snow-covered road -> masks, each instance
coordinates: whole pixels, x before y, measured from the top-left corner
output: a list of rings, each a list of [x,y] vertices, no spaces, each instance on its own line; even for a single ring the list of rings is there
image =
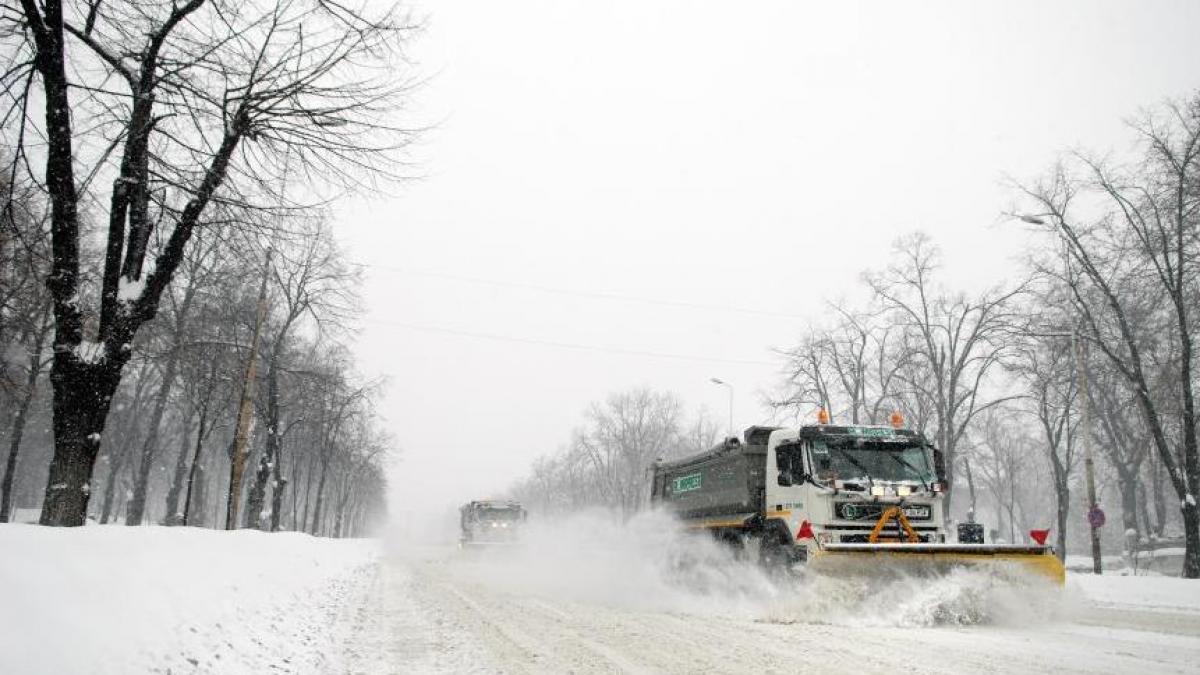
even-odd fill
[[[326,540],[299,535],[168,528],[89,527],[74,530],[0,525],[0,674],[171,673],[419,674],[428,673],[639,673],[895,672],[899,669],[939,673],[1012,672],[1162,673],[1195,672],[1200,660],[1200,582],[1155,577],[1073,576],[1065,589],[1000,585],[987,576],[965,572],[935,579],[772,579],[704,540],[664,538],[662,522],[636,520],[621,526],[586,517],[544,531],[532,527],[519,547],[482,553],[396,542]]]
[[[487,578],[511,570],[507,565],[463,558],[445,551],[427,551],[423,556],[382,560],[372,581],[374,589],[352,672],[377,673],[567,673],[606,673],[795,672],[799,667],[828,672],[892,672],[913,667],[923,672],[1085,672],[1089,673],[1194,672],[1200,660],[1200,614],[1115,606],[1097,607],[1073,585],[1061,600],[1047,601],[1040,610],[1011,621],[1002,616],[982,616],[976,625],[942,625],[930,614],[928,626],[902,620],[888,626],[888,608],[876,606],[869,617],[832,613],[822,620],[776,597],[754,612],[742,601],[723,611],[718,597],[705,609],[647,609],[617,598],[615,603],[563,599],[558,592],[517,591],[509,580]]]

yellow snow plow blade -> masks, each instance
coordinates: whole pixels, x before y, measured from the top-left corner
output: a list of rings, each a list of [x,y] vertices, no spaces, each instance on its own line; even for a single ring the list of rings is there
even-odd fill
[[[1066,583],[1064,567],[1051,548],[1046,546],[920,543],[920,537],[899,507],[891,507],[882,514],[869,536],[867,544],[830,544],[823,547],[809,563],[818,570],[836,573],[846,571],[878,574],[896,570],[914,573],[943,573],[954,568],[984,568],[997,575],[1010,576],[1012,572],[1037,575],[1058,585]],[[896,537],[883,537],[885,527],[892,522],[897,526]]]
[[[1065,584],[1065,569],[1050,547],[1038,546],[964,544],[881,543],[877,544],[828,544],[810,559],[809,566],[820,572],[873,574],[885,571],[898,571],[916,574],[943,574],[955,568],[985,569],[1003,576],[1013,576],[1012,572],[1037,576],[1058,585]]]

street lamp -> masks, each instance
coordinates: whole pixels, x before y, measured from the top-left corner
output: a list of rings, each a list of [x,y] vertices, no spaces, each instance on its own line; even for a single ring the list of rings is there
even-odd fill
[[[1092,514],[1098,509],[1095,486],[1093,452],[1090,437],[1090,425],[1091,409],[1087,378],[1084,366],[1080,341],[1077,331],[1072,330],[1071,335],[1079,393],[1082,398],[1081,416],[1082,440],[1084,448],[1086,484],[1089,504],[1088,518],[1090,531],[1094,573],[1099,576],[1102,572],[1102,565],[1099,534],[1099,523],[1095,522]]]
[[[733,417],[733,410],[734,390],[732,385],[716,377],[713,377],[709,380],[714,384],[726,387],[728,388],[729,409],[728,424],[728,437],[735,437]]]
[[[1102,524],[1102,513],[1099,509],[1096,497],[1093,452],[1090,436],[1090,426],[1091,410],[1088,382],[1084,366],[1081,342],[1078,331],[1073,327],[1070,333],[1059,332],[1046,335],[1061,337],[1070,337],[1074,361],[1074,366],[1079,394],[1082,400],[1080,411],[1082,441],[1084,450],[1086,485],[1089,508],[1087,516],[1089,523],[1094,573],[1099,576],[1102,572],[1102,564],[1099,533],[1099,528]],[[1024,222],[1037,225],[1049,225],[1045,217],[1052,214],[1015,214],[1018,219]],[[1064,249],[1063,253],[1065,272],[1070,278],[1070,267],[1069,242],[1063,237]]]

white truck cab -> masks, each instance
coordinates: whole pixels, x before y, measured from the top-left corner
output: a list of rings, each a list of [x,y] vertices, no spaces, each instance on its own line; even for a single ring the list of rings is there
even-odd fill
[[[784,520],[796,546],[804,546],[809,554],[828,544],[868,543],[880,518],[889,507],[899,507],[922,543],[946,542],[946,527],[943,512],[944,493],[932,447],[921,435],[903,429],[881,426],[844,426],[816,425],[793,429],[771,430],[766,446],[764,518]],[[875,540],[904,541],[906,536],[897,521],[895,530],[882,531]]]

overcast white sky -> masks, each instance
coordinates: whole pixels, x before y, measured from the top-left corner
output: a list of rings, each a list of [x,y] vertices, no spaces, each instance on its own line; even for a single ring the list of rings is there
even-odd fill
[[[1123,151],[1130,142],[1121,122],[1144,107],[1199,86],[1198,2],[769,2],[421,1],[429,26],[413,50],[431,83],[417,95],[421,121],[444,120],[416,151],[424,178],[390,199],[344,205],[338,225],[356,260],[369,266],[365,293],[368,312],[357,348],[364,372],[392,380],[382,410],[404,453],[394,481],[396,511],[499,494],[539,456],[565,444],[589,402],[641,384],[680,393],[691,411],[703,406],[724,420],[727,391],[708,382],[715,375],[735,385],[737,428],[768,419],[757,394],[776,385],[778,366],[768,348],[791,344],[811,321],[821,321],[823,300],[859,293],[859,273],[885,264],[892,240],[920,228],[945,250],[947,279],[972,288],[1001,281],[1015,268],[1022,236],[999,215],[1012,201],[1003,177],[1031,178],[1071,146]]]

